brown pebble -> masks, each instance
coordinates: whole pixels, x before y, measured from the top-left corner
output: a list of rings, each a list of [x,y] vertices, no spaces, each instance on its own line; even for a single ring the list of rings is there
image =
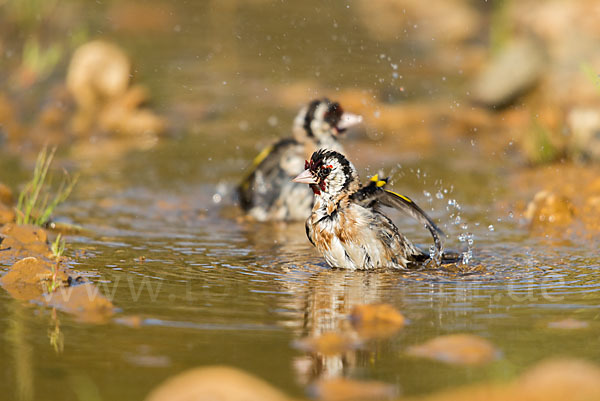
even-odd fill
[[[301,350],[308,352],[317,352],[326,355],[333,355],[354,349],[355,349],[361,345],[361,341],[354,335],[350,333],[344,334],[333,332],[328,332],[316,337],[308,337],[294,341],[293,346]]]
[[[361,381],[344,378],[332,378],[330,379],[322,379],[317,381],[310,386],[308,391],[311,396],[317,399],[325,401],[346,401],[359,400],[363,401],[374,400],[383,400],[392,399],[398,396],[399,391],[397,387],[389,384],[377,381]]]
[[[437,337],[419,345],[412,346],[407,349],[407,353],[412,356],[422,357],[432,359],[451,364],[468,365],[476,365],[488,363],[498,358],[500,352],[487,340],[472,334],[452,334]]]
[[[391,336],[403,327],[405,323],[405,319],[403,315],[391,305],[387,304],[367,304],[363,305],[355,305],[350,314],[350,319],[354,327],[362,338],[379,338]]]
[[[223,366],[215,366],[198,368],[186,371],[168,379],[156,388],[147,396],[146,401],[275,401],[283,401],[290,400],[284,394],[263,380],[241,370],[235,368]]]

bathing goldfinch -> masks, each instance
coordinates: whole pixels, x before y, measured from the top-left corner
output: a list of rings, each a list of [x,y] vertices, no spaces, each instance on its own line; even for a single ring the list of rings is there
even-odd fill
[[[361,187],[355,167],[339,152],[321,149],[313,154],[309,161],[305,161],[305,170],[292,181],[297,183],[308,184],[314,193],[315,199],[311,214],[306,221],[306,232],[310,241],[323,255],[328,264],[333,267],[349,269],[373,269],[387,267],[403,269],[426,262],[431,256],[418,248],[403,235],[392,221],[381,210],[381,205],[396,208],[408,214],[426,226],[433,236],[437,253],[442,256],[444,234],[426,214],[409,198],[384,189],[387,180],[379,180],[376,175],[367,185]]]

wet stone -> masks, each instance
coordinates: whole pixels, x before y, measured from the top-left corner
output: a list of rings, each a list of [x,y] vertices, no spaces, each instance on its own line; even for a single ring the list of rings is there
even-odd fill
[[[326,401],[342,401],[361,400],[365,401],[372,400],[387,400],[396,398],[399,394],[399,390],[396,386],[377,381],[361,381],[344,378],[320,379],[308,387],[308,395],[315,399]]]
[[[355,329],[362,338],[382,338],[391,336],[401,329],[405,323],[405,319],[403,315],[391,305],[387,304],[367,304],[365,305],[356,305],[352,310],[350,314],[350,319]]]
[[[46,231],[39,227],[31,225],[18,225],[10,223],[3,226],[0,230],[0,236],[4,237],[0,245],[0,263],[7,264],[14,263],[17,258],[33,256],[51,257],[51,252],[48,245],[48,239]]]
[[[54,307],[62,311],[76,316],[79,320],[91,323],[105,323],[114,313],[114,307],[112,303],[99,292],[99,288],[90,283],[85,284],[60,288],[56,291],[50,294],[45,297],[48,306]]]
[[[600,367],[587,362],[573,359],[557,359],[542,362],[524,374],[517,382],[517,393],[521,395],[521,399],[558,400],[596,400],[600,399]]]
[[[0,280],[2,286],[10,295],[16,299],[28,301],[40,298],[47,291],[47,283],[52,280],[53,270],[53,265],[47,261],[39,258],[31,257],[27,257],[15,263],[5,275]],[[64,271],[59,269],[56,274],[56,280],[62,283],[68,281],[68,276]]]
[[[589,326],[589,322],[584,321],[572,318],[568,318],[561,320],[548,323],[549,328],[557,329],[572,330],[588,328]]]
[[[3,205],[9,206],[13,205],[14,201],[14,199],[12,191],[9,187],[2,183],[0,183],[0,204],[5,204]]]
[[[570,151],[575,158],[584,159],[588,159],[600,161],[600,112],[595,108],[575,108],[569,112],[566,120],[570,135],[570,143],[569,145]]]
[[[294,341],[292,345],[296,348],[308,352],[315,352],[327,355],[334,355],[358,348],[361,344],[361,341],[354,335],[350,333],[341,334],[333,332],[328,332],[316,337],[309,337]]]
[[[16,217],[15,213],[12,207],[8,206],[3,203],[0,203],[0,226],[10,223],[14,222]]]
[[[38,242],[47,243],[48,238],[45,230],[39,227],[31,225],[25,225],[7,224],[0,230],[0,234],[12,237],[13,238],[24,244],[28,244]]]
[[[590,164],[562,164],[558,166],[549,166],[532,170],[521,171],[517,174],[513,184],[516,189],[523,190],[543,186],[544,189],[537,192],[533,198],[524,209],[523,216],[529,221],[531,231],[535,234],[547,235],[555,237],[575,234],[579,237],[596,238],[600,229],[600,170],[597,166]]]
[[[464,365],[478,365],[491,362],[499,357],[499,351],[487,340],[472,334],[452,334],[437,337],[422,344],[412,346],[407,349],[407,354],[413,356],[427,358],[451,364]]]
[[[95,129],[102,131],[128,135],[152,135],[164,132],[166,125],[165,120],[156,115],[148,109],[143,108],[143,104],[149,99],[149,92],[141,85],[131,86],[131,76],[132,66],[129,57],[119,46],[105,41],[95,40],[78,47],[71,60],[68,70],[66,84],[69,91],[75,100],[78,109],[72,124],[74,130],[81,135],[88,134]]]
[[[531,40],[521,39],[508,44],[488,65],[475,80],[473,92],[473,99],[489,107],[499,107],[507,105],[520,95],[534,86],[541,77],[544,71],[545,56],[541,45]]]
[[[191,369],[168,379],[149,394],[145,401],[199,401],[203,400],[226,401],[284,401],[290,399],[277,389],[261,379],[235,368],[222,366]]]
[[[571,359],[561,359],[544,361],[527,370],[522,376],[506,384],[480,384],[445,390],[438,393],[422,397],[411,399],[425,401],[478,401],[482,400],[501,401],[509,400],[514,401],[562,401],[566,400],[589,401],[600,399],[600,366],[583,361]]]
[[[524,215],[530,222],[533,229],[547,225],[567,225],[571,223],[575,215],[575,209],[570,199],[565,196],[556,194],[548,191],[540,191],[535,195],[533,200],[528,205]]]
[[[6,224],[0,231],[3,237],[0,247],[0,262],[4,264],[13,263],[9,270],[0,280],[0,284],[13,298],[24,301],[31,301],[38,302],[74,315],[81,321],[96,323],[102,323],[107,322],[114,312],[114,307],[110,301],[100,293],[98,288],[90,283],[86,283],[79,277],[71,276],[63,265],[57,261],[51,261],[52,254],[47,239],[47,233],[38,226]]]
[[[99,106],[102,99],[111,98],[122,95],[128,88],[130,81],[131,62],[125,53],[117,46],[109,42],[97,40],[89,42],[79,47],[75,52],[70,62],[66,79],[67,87],[75,99],[80,110],[85,113],[90,113]]]

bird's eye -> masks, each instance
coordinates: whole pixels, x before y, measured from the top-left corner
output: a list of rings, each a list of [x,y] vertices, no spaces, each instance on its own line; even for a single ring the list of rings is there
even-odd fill
[[[324,178],[328,176],[331,171],[331,167],[333,166],[325,166],[320,169],[320,177]]]

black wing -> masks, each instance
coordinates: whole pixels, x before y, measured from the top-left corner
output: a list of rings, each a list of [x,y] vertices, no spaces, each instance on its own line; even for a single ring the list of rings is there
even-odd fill
[[[352,197],[353,200],[365,207],[374,207],[380,204],[387,207],[397,209],[421,223],[429,230],[433,238],[438,253],[442,255],[445,234],[418,205],[409,198],[384,188],[388,181],[388,178],[380,179],[377,174],[370,179],[369,183],[358,190]]]
[[[384,186],[388,183],[388,178],[379,179],[378,173],[370,178],[369,183],[363,186],[356,192],[351,196],[352,200],[358,203],[364,207],[370,207],[374,206],[378,201]]]
[[[415,219],[426,227],[430,231],[435,243],[436,249],[440,255],[443,253],[443,245],[445,234],[431,219],[422,209],[409,198],[391,191],[382,189],[379,197],[379,201],[382,205],[398,209],[404,213]]]
[[[240,204],[246,210],[250,209],[254,204],[254,199],[255,195],[254,184],[257,172],[260,171],[267,175],[273,174],[277,175],[279,170],[281,170],[280,161],[283,154],[289,146],[296,145],[298,142],[291,138],[286,138],[262,150],[255,158],[248,172],[239,184],[238,189]]]

